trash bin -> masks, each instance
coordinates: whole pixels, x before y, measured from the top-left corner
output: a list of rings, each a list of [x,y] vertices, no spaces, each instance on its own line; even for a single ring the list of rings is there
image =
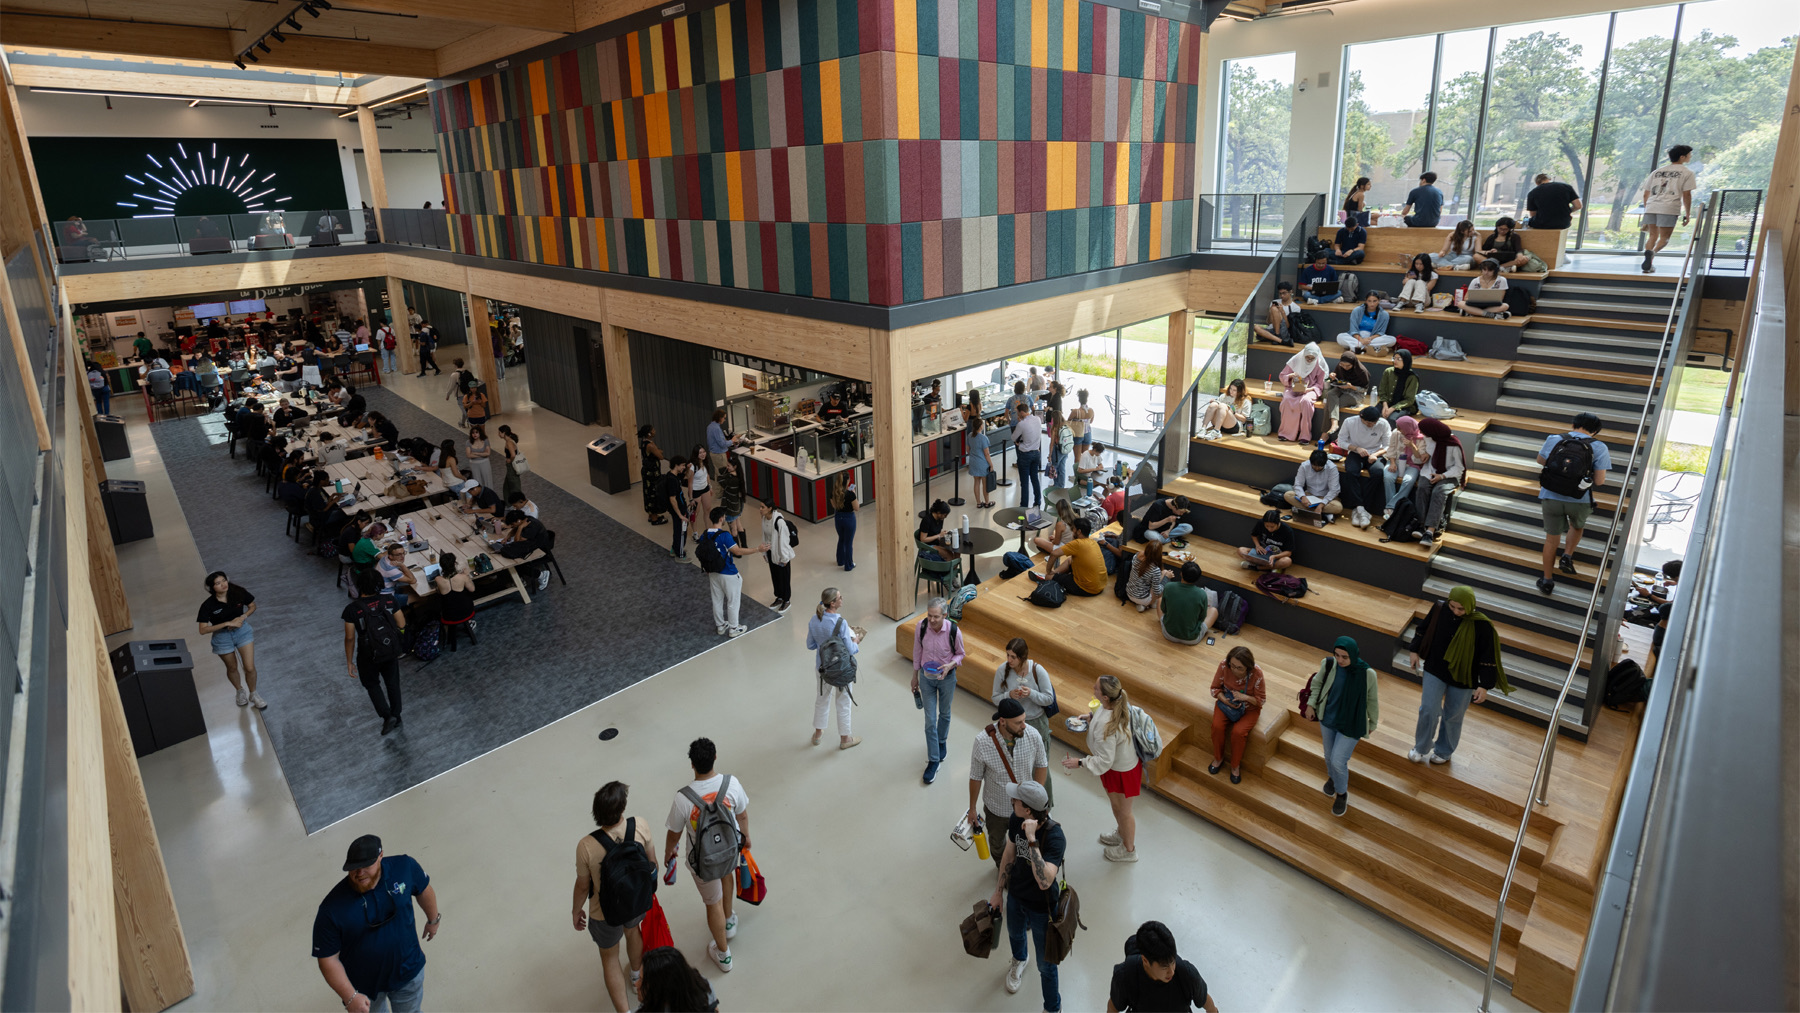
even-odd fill
[[[100,484],[104,506],[115,545],[155,537],[149,510],[145,484],[137,481],[108,479]]]
[[[604,436],[587,445],[587,452],[591,485],[610,494],[628,492],[632,483],[626,442],[614,436]]]
[[[111,656],[136,754],[140,756],[207,733],[193,677],[193,662],[183,639],[158,641],[132,641],[113,650]]]
[[[103,461],[111,461],[130,458],[131,452],[123,418],[112,415],[95,415],[94,423]]]

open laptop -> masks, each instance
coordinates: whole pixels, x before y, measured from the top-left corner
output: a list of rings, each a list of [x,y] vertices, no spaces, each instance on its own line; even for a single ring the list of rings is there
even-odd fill
[[[1313,283],[1309,294],[1311,298],[1319,300],[1329,299],[1340,294],[1340,283],[1336,281],[1326,281]]]
[[[1492,307],[1504,304],[1504,289],[1481,289],[1469,288],[1465,290],[1464,304],[1468,306],[1483,307]]]

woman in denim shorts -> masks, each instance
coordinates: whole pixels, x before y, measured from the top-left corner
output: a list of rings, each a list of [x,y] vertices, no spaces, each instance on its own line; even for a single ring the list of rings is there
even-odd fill
[[[254,596],[245,589],[230,582],[223,571],[215,571],[207,576],[205,584],[210,594],[201,604],[197,617],[199,635],[210,636],[212,652],[224,663],[227,677],[236,690],[236,703],[241,707],[252,704],[260,710],[268,706],[257,690],[257,673],[254,661],[253,630],[247,620],[256,609]],[[238,672],[241,657],[242,675]]]

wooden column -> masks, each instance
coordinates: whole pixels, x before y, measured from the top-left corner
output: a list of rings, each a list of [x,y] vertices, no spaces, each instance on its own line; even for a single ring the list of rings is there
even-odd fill
[[[879,607],[882,614],[898,621],[917,611],[911,563],[913,522],[913,473],[910,351],[904,336],[873,328],[870,332],[871,377],[874,399],[874,489],[876,552],[879,587]]]
[[[383,238],[387,238],[387,223],[379,217],[389,206],[376,122],[374,111],[365,105],[357,109],[357,118],[365,159],[365,166],[369,181],[371,202],[376,211],[379,227]]]
[[[631,354],[627,328],[602,325],[602,347],[606,366],[609,406],[614,434],[626,441],[630,474],[635,478],[641,471],[642,458],[636,437],[638,424],[635,407],[635,392],[631,372]]]
[[[497,416],[503,412],[503,400],[492,354],[492,345],[488,301],[469,292],[467,296],[470,319],[467,360],[470,367],[485,385],[488,393],[490,415]],[[490,428],[490,439],[495,436]]]
[[[131,614],[100,492],[100,484],[106,477],[103,458],[93,420],[94,408],[91,391],[83,381],[71,384],[79,403],[77,423],[81,434],[80,447],[83,477],[89,577],[102,635],[111,635],[132,628]],[[64,319],[66,328],[71,323],[65,302]],[[66,452],[73,454],[76,449],[69,447]]]
[[[1185,310],[1171,313],[1168,318],[1168,327],[1166,404],[1169,411],[1173,411],[1194,379],[1193,348],[1194,314]]]
[[[404,286],[400,279],[391,275],[386,277],[386,284],[389,297],[390,320],[396,337],[396,353],[399,370],[404,373],[416,373],[419,367],[419,357],[412,343],[409,320],[410,308],[406,301]]]
[[[1788,310],[1786,322],[1787,346],[1786,415],[1800,415],[1800,49],[1797,48],[1770,178],[1763,228],[1781,230],[1786,277],[1785,291]]]

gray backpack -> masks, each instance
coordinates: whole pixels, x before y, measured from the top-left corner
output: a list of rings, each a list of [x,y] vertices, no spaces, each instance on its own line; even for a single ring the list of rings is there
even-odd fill
[[[1443,360],[1466,360],[1467,356],[1463,348],[1457,340],[1437,335],[1430,349],[1429,356],[1434,359]]]
[[[838,688],[847,688],[856,681],[857,667],[856,655],[852,651],[848,640],[847,626],[840,615],[832,635],[819,649],[819,676],[825,683]]]
[[[1339,272],[1339,292],[1346,304],[1358,301],[1359,281],[1357,274],[1350,272]]]
[[[687,785],[680,792],[695,805],[698,813],[689,843],[688,856],[690,870],[700,883],[722,880],[737,867],[739,861],[740,835],[735,815],[726,803],[732,777],[727,773],[710,803],[706,801]]]
[[[1257,401],[1250,406],[1249,413],[1250,419],[1249,424],[1252,436],[1267,436],[1273,431],[1273,413],[1269,405],[1262,401]]]

